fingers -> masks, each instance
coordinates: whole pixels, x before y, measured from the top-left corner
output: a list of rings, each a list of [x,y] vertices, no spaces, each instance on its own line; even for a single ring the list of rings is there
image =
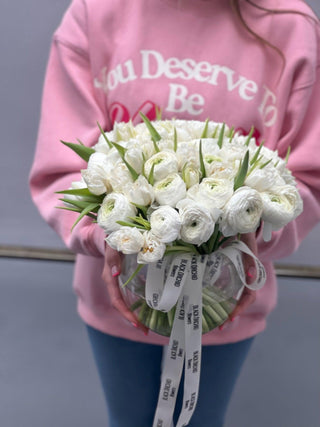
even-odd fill
[[[106,284],[106,285],[110,300],[112,306],[121,313],[123,317],[127,319],[132,325],[142,330],[146,335],[148,332],[148,328],[141,323],[134,314],[127,306],[123,298],[121,291],[119,287],[118,277],[121,272],[121,263],[122,255],[108,246],[106,247],[104,269],[103,268],[102,278]]]
[[[256,291],[251,290],[247,288],[245,288],[236,307],[230,316],[230,320],[233,321],[235,317],[239,316],[242,313],[252,304],[255,302],[256,298]]]
[[[256,279],[257,273],[255,264],[253,259],[250,255],[243,253],[242,258],[243,256],[243,261],[246,278],[247,283],[250,284]],[[247,233],[241,235],[241,239],[248,247],[253,253],[256,257],[258,255],[258,251],[256,238],[255,233]]]

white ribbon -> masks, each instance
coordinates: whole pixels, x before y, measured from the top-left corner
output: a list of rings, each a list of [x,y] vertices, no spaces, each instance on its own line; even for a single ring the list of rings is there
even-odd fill
[[[167,257],[157,263],[149,264],[146,282],[146,299],[149,306],[154,309],[167,312],[177,303],[177,307],[170,337],[169,345],[164,360],[158,403],[152,427],[173,427],[173,414],[184,364],[185,368],[183,406],[176,427],[182,427],[187,426],[194,412],[198,397],[201,359],[202,319],[202,283],[209,256],[210,258],[210,271],[212,284],[218,279],[220,273],[221,255],[227,256],[234,265],[242,284],[241,293],[244,286],[254,290],[260,289],[265,282],[266,276],[263,265],[243,242],[235,241],[228,246],[209,255],[196,256],[186,253],[177,255],[173,258]],[[242,252],[251,256],[255,263],[257,274],[256,280],[251,284],[247,284],[242,261]]]

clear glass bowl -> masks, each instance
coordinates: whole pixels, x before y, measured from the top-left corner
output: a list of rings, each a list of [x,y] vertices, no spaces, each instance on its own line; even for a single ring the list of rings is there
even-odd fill
[[[234,309],[241,294],[243,286],[233,263],[223,254],[219,253],[219,262],[213,254],[209,255],[206,266],[202,287],[202,299],[203,303],[202,318],[202,334],[207,333],[225,322]],[[145,298],[145,284],[148,265],[145,265],[135,277],[124,288],[123,285],[129,278],[137,268],[136,255],[127,255],[123,257],[122,270],[119,280],[121,291],[128,306],[137,316],[139,321],[156,333],[166,336],[170,336],[176,308],[175,306],[167,313],[153,309],[147,305]],[[212,278],[217,270],[219,271],[217,280],[212,284]]]

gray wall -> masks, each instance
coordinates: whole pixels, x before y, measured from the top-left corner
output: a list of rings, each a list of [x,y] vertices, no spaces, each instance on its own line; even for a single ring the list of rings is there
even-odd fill
[[[105,407],[84,329],[76,313],[75,299],[71,289],[72,264],[8,260],[0,259],[0,427],[49,427],[54,426],[107,427]],[[68,0],[0,0],[0,68],[1,72],[0,91],[0,125],[3,148],[0,157],[0,245],[9,244],[62,247],[62,242],[45,224],[30,200],[27,179],[32,161],[38,123],[42,85],[51,36],[69,2]],[[319,280],[279,279],[279,305],[270,317],[267,331],[257,337],[236,388],[229,412],[226,427],[319,427],[318,398],[320,394],[319,367],[320,350],[319,341],[319,323],[315,316],[320,306]],[[320,225],[288,261],[309,264],[319,264],[319,251]],[[320,5],[310,0],[316,12],[320,15]]]
[[[0,7],[0,52],[1,56],[0,109],[0,124],[2,143],[0,178],[1,185],[0,196],[1,203],[0,244],[16,244],[57,247],[62,247],[63,243],[48,227],[41,218],[30,200],[27,180],[32,161],[37,131],[42,87],[51,36],[69,2],[68,0],[38,0],[18,1],[2,0]],[[291,257],[288,261],[309,264],[318,264],[319,260],[317,249],[320,236],[320,226],[308,238],[297,254]],[[316,12],[320,13],[320,6],[316,0],[310,1]]]

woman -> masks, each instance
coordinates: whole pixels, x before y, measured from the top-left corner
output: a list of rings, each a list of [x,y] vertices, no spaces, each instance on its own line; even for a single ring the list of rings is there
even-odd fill
[[[111,427],[147,427],[152,425],[160,381],[161,345],[167,344],[167,339],[148,331],[126,307],[119,293],[117,279],[121,268],[119,254],[105,246],[103,231],[88,219],[82,221],[70,232],[75,217],[69,212],[55,209],[57,203],[54,192],[68,187],[72,181],[77,181],[83,163],[60,143],[60,139],[73,140],[77,137],[92,146],[100,136],[96,121],[109,131],[115,121],[139,120],[139,111],[143,111],[150,120],[155,119],[157,108],[162,108],[163,118],[210,119],[231,125],[247,133],[254,124],[257,139],[284,157],[290,145],[291,153],[288,166],[296,177],[304,202],[304,213],[282,230],[274,232],[270,242],[263,242],[260,234],[247,236],[247,242],[263,262],[267,272],[267,284],[259,291],[246,293],[228,322],[221,328],[203,336],[203,358],[199,403],[189,426],[222,426],[232,389],[254,336],[264,330],[267,316],[276,304],[276,284],[272,261],[291,254],[320,218],[320,161],[316,153],[320,130],[317,118],[320,100],[319,67],[319,28],[315,17],[303,1],[295,0],[289,4],[293,11],[279,12],[287,7],[285,0],[263,0],[255,3],[248,0],[137,0],[130,2],[123,0],[73,0],[54,36],[44,89],[42,113],[36,154],[30,180],[32,195],[46,221],[58,232],[70,249],[77,253],[74,283],[80,317],[86,323],[106,396]],[[246,264],[247,277],[253,279],[256,273]]]

